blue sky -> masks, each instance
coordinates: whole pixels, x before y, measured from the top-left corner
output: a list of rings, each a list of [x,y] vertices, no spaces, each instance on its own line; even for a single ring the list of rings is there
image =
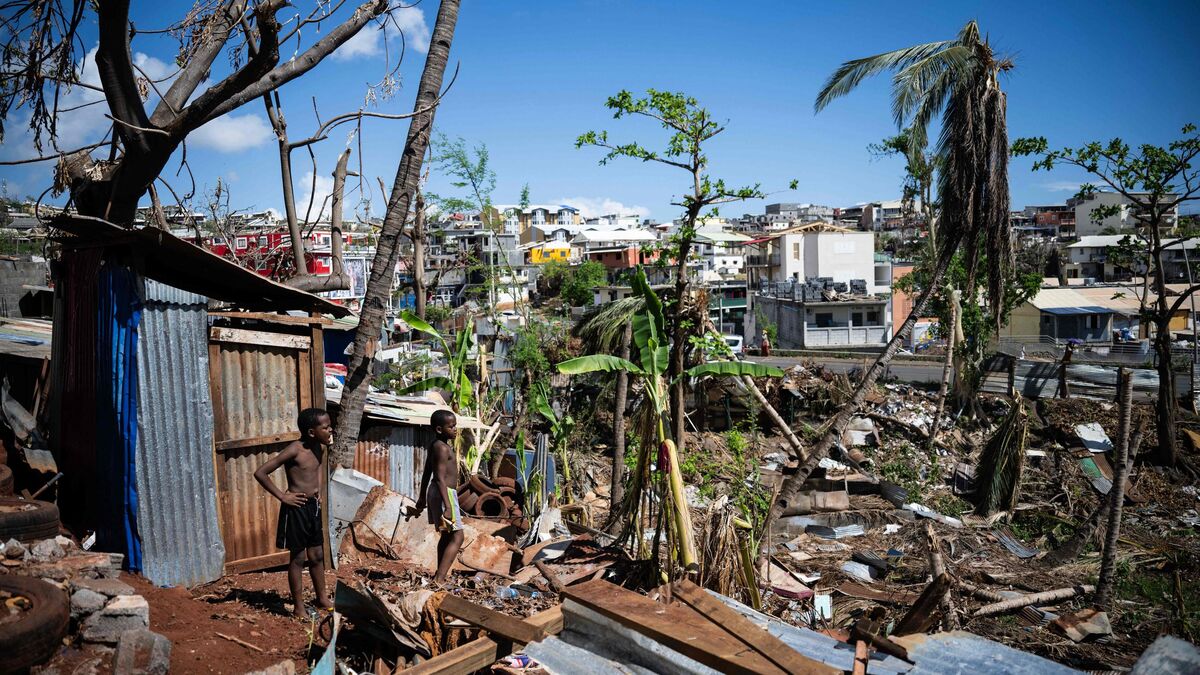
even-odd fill
[[[688,188],[688,177],[677,169],[621,159],[599,167],[599,149],[574,149],[574,137],[589,129],[608,129],[612,140],[636,139],[652,148],[666,136],[647,121],[612,119],[602,102],[622,87],[638,93],[648,87],[688,92],[729,124],[709,148],[711,174],[737,184],[761,183],[773,201],[815,202],[835,206],[896,197],[902,172],[899,160],[872,160],[865,146],[893,132],[885,78],[877,78],[815,116],[811,104],[824,79],[843,61],[921,42],[951,38],[968,19],[975,18],[999,50],[1017,61],[1005,82],[1010,136],[1043,135],[1055,146],[1121,136],[1133,142],[1163,143],[1174,138],[1185,121],[1200,121],[1200,43],[1193,34],[1200,21],[1200,2],[969,2],[905,3],[711,2],[594,0],[576,2],[483,0],[463,3],[451,59],[461,70],[436,117],[439,131],[488,145],[498,178],[495,202],[514,202],[521,185],[529,183],[533,202],[576,203],[588,211],[635,210],[663,221],[678,215],[671,198]],[[258,209],[282,206],[274,144],[260,104],[252,103],[200,132],[189,143],[189,158],[199,192],[214,185],[219,175],[231,189],[234,207]],[[298,138],[314,128],[311,98],[316,95],[323,118],[361,107],[368,82],[379,80],[385,68],[381,41],[372,33],[341,58],[329,60],[282,90],[291,135]],[[398,94],[373,108],[383,112],[410,112],[437,3],[426,0],[399,19],[410,39]],[[367,122],[361,167],[373,186],[378,175],[391,188],[408,122]],[[1065,171],[1031,174],[1028,160],[1014,160],[1010,170],[1013,205],[1060,202],[1072,194],[1082,175]],[[50,184],[50,163],[0,169],[11,195],[38,194]],[[147,69],[167,72],[174,53],[167,41],[138,37],[133,49]],[[157,28],[191,6],[189,2],[137,3],[136,25]],[[346,138],[345,128],[317,147],[320,195]],[[81,140],[104,126],[100,105],[92,115],[66,121],[70,133]],[[0,159],[13,159],[28,147],[14,130],[21,118],[14,114]],[[297,194],[308,195],[312,169],[305,153],[296,153]],[[187,191],[190,181],[172,165],[166,175],[177,191]],[[761,212],[762,201],[724,207],[723,213]],[[451,194],[446,178],[434,174],[428,189]],[[791,178],[800,180],[797,191],[785,190]]]

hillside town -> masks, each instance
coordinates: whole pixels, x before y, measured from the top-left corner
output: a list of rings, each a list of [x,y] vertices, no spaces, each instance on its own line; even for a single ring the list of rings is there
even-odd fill
[[[597,173],[514,163],[507,135],[457,136],[491,111],[468,101],[491,54],[473,51],[482,24],[504,25],[509,10],[449,0],[417,5],[216,1],[184,6],[20,0],[5,8],[0,186],[0,673],[877,673],[1200,673],[1200,135],[1178,103],[1167,129],[1038,125],[1018,90],[1023,32],[998,43],[976,20],[941,7],[954,31],[924,45],[893,30],[885,44],[823,55],[804,102],[822,121],[862,98],[893,134],[819,159],[820,169],[793,179],[756,155],[750,181],[724,168],[729,145],[744,132],[718,103],[652,85],[604,92],[564,144]],[[297,95],[310,83],[330,93],[375,59],[389,68],[355,113]],[[606,174],[628,189],[660,192],[665,209],[552,194],[593,194]],[[205,158],[249,127],[262,124],[260,147],[232,164]],[[840,162],[864,176],[832,189],[818,177]],[[1025,173],[1070,186],[1034,192]],[[874,161],[889,163],[886,182],[866,178]],[[396,125],[398,135],[368,135],[367,124]],[[80,109],[98,126],[80,137]]]

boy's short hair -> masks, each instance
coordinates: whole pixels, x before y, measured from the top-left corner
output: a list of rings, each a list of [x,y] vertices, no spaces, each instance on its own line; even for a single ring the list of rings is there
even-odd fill
[[[452,411],[444,409],[440,409],[431,414],[430,426],[435,428],[439,427],[443,427],[456,418]]]
[[[315,407],[302,410],[299,414],[297,421],[297,427],[303,436],[309,430],[318,426],[322,416],[327,416],[330,414],[324,409]]]

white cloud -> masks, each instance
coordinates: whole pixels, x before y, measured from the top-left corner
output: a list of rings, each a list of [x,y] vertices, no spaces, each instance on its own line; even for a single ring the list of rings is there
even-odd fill
[[[401,38],[397,33],[402,31],[404,48],[421,54],[428,51],[431,34],[423,10],[417,7],[405,7],[393,11],[382,28],[370,23],[335,51],[332,56],[336,61],[347,61],[365,57],[370,58],[384,55],[384,39],[386,38],[390,56],[394,58],[399,55]]]
[[[310,170],[304,176],[300,185],[296,186],[301,195],[297,197],[296,207],[298,220],[304,221],[307,213],[309,222],[326,219],[331,215],[331,196],[333,188],[333,177],[326,175],[318,175],[314,184],[314,173]],[[309,211],[310,197],[311,199],[311,212]]]
[[[1041,186],[1046,190],[1053,192],[1069,192],[1074,193],[1078,192],[1081,182],[1077,181],[1052,181],[1041,184]]]
[[[614,199],[603,197],[599,198],[585,197],[558,198],[554,203],[559,203],[571,206],[580,210],[581,214],[584,218],[589,218],[607,215],[636,215],[644,219],[650,215],[650,211],[647,207],[636,205],[626,205]]]
[[[261,115],[251,113],[242,115],[228,114],[211,121],[191,133],[188,137],[189,145],[211,149],[219,152],[232,153],[264,145],[272,139],[273,133],[269,124]]]

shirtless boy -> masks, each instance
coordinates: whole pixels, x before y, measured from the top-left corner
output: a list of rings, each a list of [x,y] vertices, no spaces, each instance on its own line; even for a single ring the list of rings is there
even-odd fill
[[[458,471],[457,461],[452,445],[457,434],[456,416],[450,410],[438,410],[432,414],[430,424],[436,437],[428,452],[423,473],[421,488],[415,510],[418,514],[428,506],[428,522],[435,526],[440,535],[437,550],[437,571],[433,580],[438,583],[445,582],[463,541],[463,527],[457,499]]]
[[[297,422],[301,439],[293,442],[257,469],[253,475],[263,488],[281,502],[278,524],[276,547],[289,550],[288,580],[294,603],[294,616],[304,617],[307,613],[303,598],[303,568],[308,565],[318,606],[323,609],[332,610],[333,606],[326,593],[324,572],[322,516],[319,495],[323,446],[333,443],[330,417],[324,409],[311,408],[301,411]],[[287,491],[282,491],[271,479],[269,475],[282,465],[285,469],[288,485]]]

